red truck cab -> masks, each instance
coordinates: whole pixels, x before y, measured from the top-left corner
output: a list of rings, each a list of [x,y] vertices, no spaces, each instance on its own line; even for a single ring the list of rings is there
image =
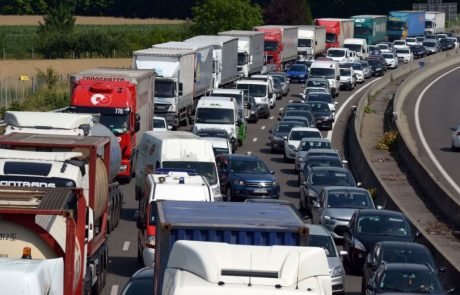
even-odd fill
[[[334,48],[341,47],[338,36],[340,35],[340,21],[336,20],[320,19],[316,19],[315,21],[315,25],[320,26],[325,26],[326,28],[326,50],[330,48]]]
[[[258,31],[264,32],[264,42],[265,64],[272,64],[276,65],[276,70],[278,71],[282,70],[281,62],[282,64],[281,55],[283,49],[282,34],[280,29],[274,28],[256,28],[257,32]]]

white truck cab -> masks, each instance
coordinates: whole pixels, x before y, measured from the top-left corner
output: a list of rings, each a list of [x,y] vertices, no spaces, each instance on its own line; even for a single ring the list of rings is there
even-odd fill
[[[155,202],[159,200],[186,201],[194,201],[213,202],[214,198],[210,186],[205,177],[196,174],[196,171],[190,170],[158,169],[156,173],[147,175],[145,181],[145,189],[139,201],[139,214],[137,222],[138,232],[138,261],[143,263],[146,266],[153,267],[154,262],[156,241],[155,236],[156,231],[154,211]]]
[[[273,86],[268,80],[252,79],[243,79],[236,82],[236,88],[245,91],[246,95],[253,96],[255,100],[257,105],[260,109],[260,113],[262,117],[267,118],[270,116],[270,100],[274,100],[276,95],[274,92]]]
[[[344,40],[344,44],[343,47],[347,48],[351,51],[357,52],[356,53],[356,55],[361,59],[367,58],[368,54],[368,48],[366,39],[358,38],[349,38]]]
[[[331,95],[336,98],[339,94],[340,88],[340,78],[339,63],[334,61],[316,61],[312,63],[312,64],[309,70],[309,78],[325,78],[328,80],[330,89],[331,89]]]
[[[350,60],[350,50],[347,48],[329,48],[327,51],[326,57],[330,58],[334,61],[338,62],[339,63],[349,62]]]
[[[232,295],[237,294],[256,295],[294,295],[298,294],[323,295],[332,295],[331,281],[325,249],[316,247],[270,246],[230,245],[232,244],[222,243],[180,240],[174,243],[165,272],[162,291],[162,295],[184,295],[189,294],[212,295]]]

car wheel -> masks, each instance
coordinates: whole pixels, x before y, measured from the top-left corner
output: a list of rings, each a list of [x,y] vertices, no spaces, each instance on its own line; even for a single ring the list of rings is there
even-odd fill
[[[228,202],[232,202],[231,193],[231,189],[229,186],[226,191],[226,201]]]

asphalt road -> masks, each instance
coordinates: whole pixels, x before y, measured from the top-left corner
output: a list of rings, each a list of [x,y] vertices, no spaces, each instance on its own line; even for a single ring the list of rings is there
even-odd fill
[[[119,294],[121,290],[131,275],[140,268],[137,262],[137,242],[136,213],[138,206],[134,199],[134,180],[128,185],[123,186],[124,202],[121,220],[119,226],[109,237],[109,264],[107,282],[102,294]],[[274,127],[277,122],[278,114],[289,101],[300,99],[298,95],[303,89],[301,84],[292,84],[289,95],[276,102],[275,108],[271,110],[271,117],[267,119],[260,119],[257,124],[248,124],[247,138],[242,146],[238,148],[237,153],[245,153],[250,152],[264,160],[270,169],[275,171],[275,175],[281,184],[281,198],[289,201],[298,206],[299,188],[296,175],[294,171],[294,164],[284,162],[282,153],[273,155],[270,151],[268,130]],[[354,91],[341,91],[339,97],[335,100],[339,103],[336,106],[337,114],[333,132],[323,132],[323,136],[332,139],[333,148],[340,150],[343,156],[342,143],[343,131],[341,127],[345,124],[352,105],[356,103],[357,95],[352,95],[370,83],[368,79],[364,84],[358,85]],[[346,275],[346,294],[353,295],[360,295],[361,277]],[[191,126],[187,126],[184,130],[191,130]],[[305,215],[305,220],[309,223],[309,218]]]

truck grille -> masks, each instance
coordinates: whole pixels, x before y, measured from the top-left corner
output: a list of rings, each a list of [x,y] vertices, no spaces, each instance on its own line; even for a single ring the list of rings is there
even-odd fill
[[[246,182],[246,186],[250,187],[265,188],[270,188],[274,185],[273,184],[272,182]]]

